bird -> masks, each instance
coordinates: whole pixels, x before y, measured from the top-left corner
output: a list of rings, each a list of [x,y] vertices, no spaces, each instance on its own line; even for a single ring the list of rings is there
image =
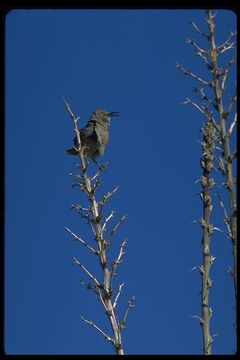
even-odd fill
[[[109,112],[101,109],[97,109],[93,111],[88,122],[84,128],[79,129],[81,144],[81,146],[85,148],[83,152],[84,156],[87,156],[94,160],[98,157],[104,155],[105,148],[109,141],[109,135],[108,126],[110,125],[111,117],[119,116],[119,112]],[[77,136],[73,140],[74,145],[75,146],[65,151],[70,155],[78,155],[77,147],[78,149],[78,145]]]

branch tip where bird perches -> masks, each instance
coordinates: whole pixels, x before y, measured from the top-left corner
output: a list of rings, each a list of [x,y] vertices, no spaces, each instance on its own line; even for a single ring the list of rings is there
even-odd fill
[[[113,262],[112,267],[109,262],[107,249],[108,247],[107,240],[103,236],[104,231],[106,231],[111,219],[115,216],[115,211],[112,211],[108,214],[102,214],[104,206],[111,197],[119,188],[118,186],[110,192],[107,192],[100,201],[97,201],[95,196],[100,182],[100,175],[106,166],[99,166],[98,171],[89,176],[87,171],[92,163],[88,163],[88,158],[93,158],[84,151],[84,143],[82,147],[80,135],[82,135],[81,130],[78,129],[77,122],[80,117],[76,118],[68,103],[63,96],[63,101],[70,116],[72,121],[75,134],[74,143],[75,151],[74,155],[78,155],[80,165],[75,164],[79,170],[80,175],[70,174],[76,179],[77,186],[84,191],[80,194],[85,196],[89,206],[73,205],[71,207],[81,214],[79,215],[86,220],[89,227],[90,233],[95,241],[95,248],[91,246],[83,239],[68,228],[64,227],[72,235],[74,239],[78,241],[98,256],[100,268],[100,273],[94,273],[82,264],[82,262],[73,256],[74,263],[78,265],[87,277],[87,281],[80,281],[80,284],[89,290],[92,290],[98,302],[99,299],[110,324],[111,332],[109,335],[92,321],[81,317],[82,321],[91,326],[104,336],[105,339],[111,342],[117,355],[124,355],[121,336],[121,325],[118,320],[118,316],[115,312],[124,282],[119,287],[115,297],[115,286],[113,286],[113,277],[115,270],[120,263],[121,259],[124,254],[124,247],[127,240],[123,240],[116,258]],[[124,221],[126,217],[125,214],[113,229],[111,235],[115,232],[120,223]],[[127,313],[133,304],[129,303]],[[101,281],[98,281],[98,276]]]

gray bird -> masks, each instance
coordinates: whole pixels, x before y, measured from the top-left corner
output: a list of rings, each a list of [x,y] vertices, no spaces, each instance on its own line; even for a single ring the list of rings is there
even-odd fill
[[[111,117],[120,115],[118,112],[108,112],[100,109],[96,109],[92,114],[86,126],[78,131],[80,132],[81,145],[86,147],[83,154],[95,160],[99,156],[103,156],[104,154],[105,148],[108,143],[109,139],[109,134],[108,127],[110,124]],[[77,155],[78,153],[74,147],[73,148],[66,150],[68,154],[73,155]],[[78,147],[76,136],[73,141],[76,148]]]

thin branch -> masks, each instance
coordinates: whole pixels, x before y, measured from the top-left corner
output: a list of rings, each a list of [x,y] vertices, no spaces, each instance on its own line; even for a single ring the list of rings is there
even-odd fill
[[[226,164],[224,158],[223,158],[220,156],[217,157],[216,155],[215,158],[218,164],[218,168],[222,173],[224,176],[226,173]]]
[[[99,177],[102,171],[100,168],[95,175],[89,180],[93,181],[95,178]]]
[[[198,28],[198,26],[192,21],[190,21],[190,24],[193,26],[197,33],[198,33],[207,39],[209,38],[207,34],[206,34]]]
[[[190,70],[185,69],[182,65],[178,64],[177,63],[176,67],[181,69],[184,75],[187,75],[200,82],[202,85],[207,86],[211,86],[211,82],[209,81],[204,80],[190,71]]]
[[[131,309],[134,307],[135,296],[131,296],[133,297],[128,301],[128,306],[124,315],[123,319],[120,324],[122,330],[126,325],[126,322],[129,311]]]
[[[92,195],[95,194],[95,193],[97,189],[100,185],[100,181],[99,177],[97,177],[94,184],[92,188]]]
[[[232,60],[228,62],[225,68],[222,72],[222,76],[223,76],[220,88],[221,94],[224,92],[225,88],[225,83],[227,79],[227,78],[231,65],[233,65],[235,61],[235,58],[232,59]]]
[[[220,193],[218,191],[217,196],[219,200],[219,203],[223,211],[224,215],[224,221],[226,225],[230,239],[232,238],[232,234],[231,230],[230,221],[226,208],[224,205],[222,198]]]
[[[110,238],[114,235],[119,226],[127,219],[127,214],[126,214],[122,216],[119,221],[114,227],[111,231],[109,237]]]
[[[83,245],[87,247],[89,250],[95,254],[98,254],[98,250],[95,249],[89,245],[87,243],[74,233],[68,228],[65,225],[65,228],[75,239],[76,240],[80,241]]]
[[[83,180],[83,176],[79,175],[80,174],[69,173],[69,175],[75,177],[73,178]]]
[[[113,304],[113,308],[114,310],[117,306],[118,301],[120,294],[121,296],[122,291],[122,287],[123,287],[125,283],[121,283],[123,284],[120,284],[117,295],[116,296]]]
[[[92,214],[92,209],[84,208],[86,209],[85,212],[86,212],[85,214],[81,214],[81,212],[79,211],[82,218],[86,220],[94,236],[95,239],[96,237],[96,231],[93,224],[93,219],[90,214],[91,212]],[[83,210],[84,212],[84,209]]]
[[[96,291],[95,287],[93,287],[91,283],[87,283],[81,280],[80,283],[80,284],[86,288],[87,290],[91,290],[96,294],[98,294],[98,291]]]
[[[218,46],[217,49],[219,55],[223,49],[224,49],[231,44],[230,41],[233,36],[236,36],[237,32],[236,31],[234,32],[230,32],[230,34],[224,43]]]
[[[76,119],[69,105],[63,96],[62,99],[67,109],[67,110],[69,113],[72,119],[72,120],[74,123],[78,121],[79,117],[77,118]]]
[[[199,88],[194,88],[191,90],[199,94],[200,99],[204,101],[205,100],[212,106],[213,106],[214,109],[216,109],[216,105],[217,107],[216,103],[205,94],[203,87]]]
[[[207,51],[199,47],[193,39],[187,38],[186,43],[192,45],[193,45],[193,46],[196,50],[198,52],[202,53],[206,53]]]
[[[89,325],[93,327],[97,330],[104,336],[105,340],[106,340],[110,341],[114,346],[114,340],[102,330],[95,324],[90,320],[85,319],[82,315],[81,318],[82,322],[83,321]]]
[[[103,199],[99,201],[99,205],[104,205],[110,198],[119,188],[119,186],[118,186],[111,192],[109,192],[103,196]]]
[[[111,211],[110,215],[106,218],[102,227],[102,231],[105,231],[106,229],[107,224],[111,218],[113,218],[116,212],[115,211]]]
[[[224,53],[226,51],[230,49],[234,48],[235,42],[233,41],[234,42],[229,43],[231,42],[226,42],[223,44],[217,47],[217,51],[218,55],[220,55]]]
[[[207,50],[201,49],[196,43],[193,39],[188,39],[185,41],[189,44],[193,45],[193,46],[195,49],[195,53],[202,58],[207,66],[209,67],[209,63],[207,59],[207,56],[202,55],[204,54],[207,54]]]
[[[99,286],[97,290],[99,291],[98,292],[99,298],[106,312],[107,314],[109,310],[107,305],[103,297],[102,290]]]
[[[233,43],[229,44],[229,46],[227,46],[223,49],[221,50],[219,54],[221,54],[230,49],[234,48],[234,46],[235,42],[231,42]]]
[[[81,206],[82,205],[76,205],[72,204],[71,207],[71,209],[75,209],[77,212],[85,212],[89,213],[91,210],[90,208],[86,208]],[[84,214],[83,216],[85,216]]]
[[[97,288],[101,286],[100,284],[94,275],[91,274],[81,262],[74,257],[73,258],[75,263],[80,266],[89,277],[93,280],[97,287]]]
[[[193,106],[205,116],[214,126],[217,131],[219,131],[219,126],[214,119],[213,114],[213,113],[208,111],[207,106],[206,104],[201,107],[196,103],[189,98],[185,98],[187,99],[181,104],[189,104]]]
[[[236,126],[237,120],[237,114],[236,112],[233,120],[226,133],[227,136],[230,137],[234,128],[235,124]]]
[[[122,256],[126,253],[124,253],[124,248],[126,244],[127,240],[125,239],[122,243],[120,248],[118,256],[113,262],[111,271],[110,276],[111,281],[113,277],[113,276],[115,273],[116,269],[119,265],[121,261]]]
[[[189,316],[193,318],[196,318],[199,322],[202,327],[204,323],[204,322],[202,318],[200,316],[196,315],[194,315],[190,314]]]
[[[191,98],[185,98],[187,99],[183,102],[181,103],[184,104],[190,104],[194,106],[198,110],[205,116],[206,116],[206,114],[204,110],[197,104],[190,99]]]
[[[82,174],[84,179],[85,185],[84,191],[88,194],[92,193],[91,192],[90,181],[87,177],[86,174],[86,169],[87,169],[84,156],[83,154],[84,150],[85,147],[83,146],[82,148],[81,143],[80,133],[78,129],[77,122],[79,118],[80,117],[75,118],[75,117],[72,110],[71,110],[70,106],[67,102],[63,96],[62,98],[64,103],[69,113],[72,120],[74,129],[74,133],[76,134],[77,143],[78,147],[76,150],[78,151],[79,158],[81,165]]]
[[[237,94],[236,96],[237,90],[236,88],[235,94],[231,97],[228,108],[227,109],[225,115],[225,119],[227,119],[231,112],[234,104],[236,103],[237,99]]]

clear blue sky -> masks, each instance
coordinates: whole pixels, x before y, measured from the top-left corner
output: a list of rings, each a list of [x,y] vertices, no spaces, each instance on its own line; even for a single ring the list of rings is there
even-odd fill
[[[61,95],[69,102],[76,116],[81,116],[80,124],[84,125],[95,107],[120,112],[120,117],[113,119],[110,129],[110,143],[102,160],[109,163],[107,171],[103,175],[103,193],[119,185],[119,190],[109,204],[108,210],[116,210],[119,216],[128,213],[128,221],[120,228],[113,241],[111,256],[117,251],[122,239],[128,237],[126,253],[115,280],[116,286],[124,280],[125,288],[120,303],[120,317],[124,312],[127,301],[134,294],[136,298],[134,310],[130,312],[123,336],[124,349],[127,354],[202,354],[202,342],[200,324],[189,315],[200,315],[200,274],[189,269],[201,264],[201,228],[191,222],[202,217],[202,205],[197,194],[201,187],[194,183],[201,174],[199,163],[200,154],[199,133],[203,120],[200,114],[189,106],[180,104],[191,92],[194,82],[183,76],[175,66],[177,62],[208,78],[201,61],[185,41],[189,36],[204,44],[188,22],[193,20],[205,30],[204,10],[19,10],[10,12],[6,19],[6,62],[5,183],[5,351],[9,354],[113,354],[113,349],[96,331],[79,320],[82,315],[108,331],[108,323],[102,308],[91,292],[87,292],[78,282],[86,277],[71,259],[74,255],[95,272],[95,259],[65,231],[64,225],[87,239],[88,233],[84,223],[70,207],[74,203],[81,204],[83,194],[71,188],[72,178],[67,174],[74,170],[73,159],[63,151],[72,145],[73,133],[71,121],[64,107]],[[234,338],[234,306],[232,281],[226,269],[232,263],[230,241],[221,232],[215,232],[212,239],[212,254],[217,257],[211,270],[213,285],[210,297],[210,305],[213,310],[211,333],[221,335],[214,338],[213,350],[214,354],[233,354],[236,346]],[[233,12],[218,9],[216,19],[217,43],[224,41],[230,31],[236,29],[236,18]],[[217,209],[213,219],[215,225],[225,230],[221,213]],[[229,85],[229,96],[233,88]]]

